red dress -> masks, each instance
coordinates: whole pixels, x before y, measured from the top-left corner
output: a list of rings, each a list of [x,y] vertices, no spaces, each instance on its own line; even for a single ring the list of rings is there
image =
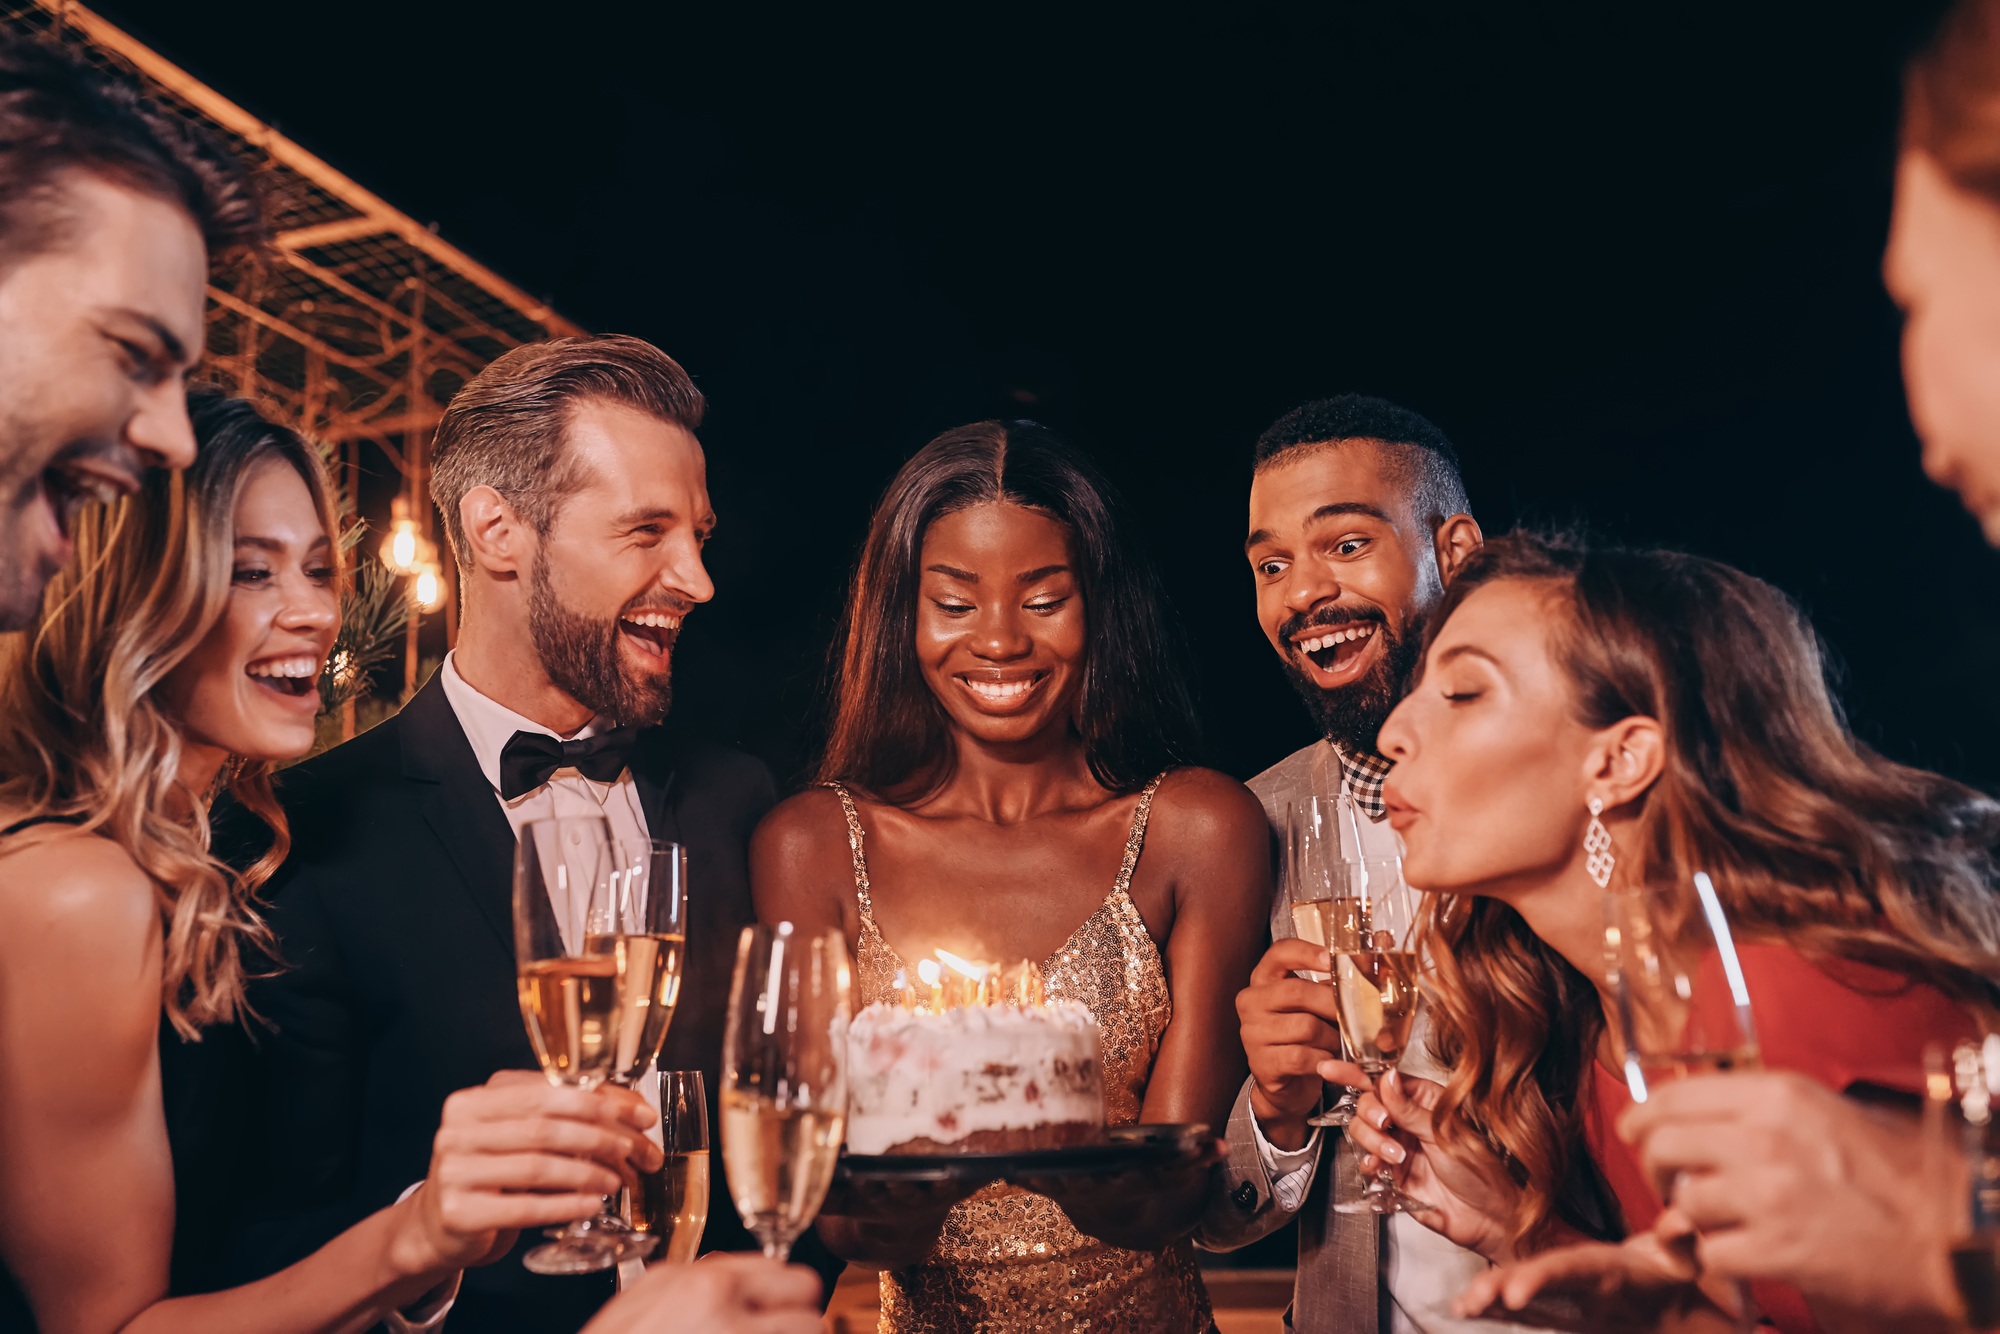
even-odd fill
[[[1939,990],[1876,967],[1845,961],[1816,964],[1786,945],[1746,944],[1739,946],[1763,1068],[1798,1072],[1840,1092],[1865,1084],[1921,1097],[1925,1045],[1979,1038],[1978,1026],[1964,1008]],[[1620,1204],[1630,1232],[1649,1230],[1663,1207],[1635,1152],[1614,1132],[1618,1118],[1632,1103],[1624,1078],[1593,1059],[1586,1095],[1586,1131],[1590,1152]],[[1766,1319],[1786,1334],[1819,1334],[1802,1294],[1788,1284],[1752,1283],[1753,1294]],[[1724,994],[1718,969],[1715,987],[1703,988],[1703,995]]]

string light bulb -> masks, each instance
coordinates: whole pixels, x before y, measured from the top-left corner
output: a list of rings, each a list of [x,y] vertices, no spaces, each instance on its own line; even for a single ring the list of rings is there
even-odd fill
[[[435,612],[443,605],[444,595],[440,568],[435,564],[425,564],[417,569],[411,587],[411,598],[418,610],[425,613]]]
[[[415,522],[410,514],[407,500],[400,495],[393,500],[390,530],[382,545],[381,557],[386,567],[398,576],[407,576],[418,572],[422,562],[422,541]]]

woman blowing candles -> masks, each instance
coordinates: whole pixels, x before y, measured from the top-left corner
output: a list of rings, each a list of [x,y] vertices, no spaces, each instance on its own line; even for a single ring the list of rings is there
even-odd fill
[[[1739,941],[1764,1062],[1833,1088],[1920,1092],[1924,1046],[1969,1037],[1995,1006],[2000,910],[1990,892],[2000,805],[1966,787],[1871,756],[1847,732],[1828,694],[1816,642],[1795,609],[1770,586],[1714,562],[1670,553],[1605,551],[1514,535],[1478,554],[1448,592],[1419,683],[1381,731],[1382,751],[1397,763],[1384,792],[1391,819],[1406,841],[1409,880],[1426,888],[1434,1050],[1453,1075],[1443,1087],[1393,1078],[1363,1101],[1356,1143],[1393,1163],[1412,1193],[1439,1206],[1423,1220],[1498,1263],[1604,1228],[1590,1207],[1593,1181],[1607,1183],[1633,1241],[1572,1252],[1568,1275],[1639,1309],[1695,1304],[1691,1319],[1725,1328],[1731,1285],[1708,1279],[1712,1305],[1698,1301],[1683,1252],[1650,1233],[1662,1201],[1614,1124],[1627,1106],[1605,952],[1603,892],[1586,865],[1585,831],[1599,812],[1616,860],[1610,885],[1676,893],[1698,869],[1710,872]],[[1761,1312],[1787,1332],[1815,1329],[1815,1314],[1793,1289],[1756,1284]],[[1467,1305],[1482,1305],[1495,1288],[1482,1280]],[[1388,1117],[1407,1135],[1381,1133]]]
[[[199,392],[190,401],[200,453],[185,474],[155,473],[135,498],[68,517],[77,558],[50,586],[42,626],[0,645],[0,1260],[0,1328],[71,1334],[111,1331],[324,1331],[364,1329],[394,1310],[428,1302],[458,1269],[504,1254],[515,1230],[583,1218],[634,1169],[657,1167],[660,1153],[639,1131],[652,1117],[634,1094],[557,1089],[524,1072],[457,1095],[447,1106],[426,1182],[403,1202],[369,1217],[302,1262],[242,1289],[169,1298],[177,1197],[166,1110],[202,1031],[256,1022],[243,1008],[244,955],[267,943],[251,896],[287,843],[269,784],[272,765],[311,748],[321,672],[336,632],[339,559],[327,485],[312,449],[241,402]],[[208,854],[208,801],[221,787],[273,826],[277,842],[263,862],[238,876]]]
[[[975,959],[1042,960],[1049,996],[1087,1005],[1101,1028],[1108,1120],[1223,1124],[1244,1072],[1232,1005],[1264,940],[1269,834],[1248,790],[1212,771],[1179,768],[1194,732],[1187,692],[1165,638],[1167,611],[1145,564],[1120,535],[1112,493],[1085,460],[1035,424],[988,422],[945,433],[902,467],[873,516],[850,599],[824,786],[792,798],[767,817],[752,843],[753,888],[760,917],[844,928],[856,956],[860,1004],[891,999],[897,973],[938,947]],[[838,1253],[881,1267],[885,1330],[1210,1329],[1210,1310],[1186,1242],[1204,1204],[1206,1165],[1138,1188],[1064,1194],[1061,1200],[995,1187],[951,1207],[881,1219],[822,1218],[820,1233]]]
[[[1672,1220],[1699,1229],[1694,1255],[1704,1269],[1727,1276],[1795,1282],[1822,1309],[1844,1309],[1862,1328],[1916,1329],[1949,1321],[1961,1309],[1944,1256],[1965,1225],[1964,1191],[1955,1185],[1913,1183],[1923,1164],[1913,1121],[1884,1120],[1794,1074],[1752,1073],[1689,1080],[1663,1088],[1619,1125],[1653,1178],[1677,1181]],[[1956,492],[2000,544],[2000,284],[2000,0],[1966,0],[1955,7],[1909,69],[1893,219],[1883,272],[1890,292],[1904,311],[1903,364],[1912,419],[1923,442],[1925,469]],[[1519,1296],[1588,1257],[1557,1253],[1488,1279],[1488,1288]]]

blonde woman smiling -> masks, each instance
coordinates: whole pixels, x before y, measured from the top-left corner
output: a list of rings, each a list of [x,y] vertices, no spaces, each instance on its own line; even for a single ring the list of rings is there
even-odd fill
[[[50,587],[40,628],[0,641],[0,1263],[0,1328],[71,1334],[111,1332],[363,1330],[402,1309],[420,1317],[448,1301],[456,1272],[505,1253],[516,1230],[583,1218],[632,1170],[656,1167],[659,1151],[643,1138],[644,1104],[627,1092],[558,1090],[533,1074],[508,1072],[447,1102],[426,1181],[404,1200],[367,1218],[294,1266],[245,1287],[199,1295],[171,1295],[177,1205],[169,1117],[190,1044],[255,1022],[244,1006],[245,960],[268,942],[253,896],[289,841],[269,784],[272,766],[311,749],[321,673],[335,636],[341,571],[334,516],[318,457],[296,434],[263,420],[249,404],[203,393],[190,402],[200,454],[185,474],[156,474],[138,497],[70,519],[77,559]],[[208,802],[223,789],[274,830],[271,853],[239,875],[209,853]]]

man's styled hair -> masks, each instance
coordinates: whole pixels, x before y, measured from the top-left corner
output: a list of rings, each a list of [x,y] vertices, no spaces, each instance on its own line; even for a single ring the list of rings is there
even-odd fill
[[[583,485],[584,473],[567,459],[567,431],[574,406],[586,402],[616,403],[694,432],[704,416],[705,400],[681,365],[648,342],[628,335],[587,335],[561,338],[515,348],[492,362],[455,394],[440,418],[435,436],[431,489],[460,569],[470,569],[460,505],[468,491],[482,485],[495,489],[538,533],[546,536],[563,501]]]
[[[215,136],[147,101],[135,80],[92,67],[77,53],[45,38],[0,38],[0,266],[61,245],[71,218],[63,205],[62,176],[85,171],[184,207],[199,228],[212,258],[234,258],[259,250],[267,237],[262,195],[247,166]]]
[[[1420,516],[1433,530],[1454,514],[1471,512],[1457,453],[1445,434],[1422,415],[1383,399],[1356,393],[1311,401],[1279,417],[1257,440],[1253,453],[1253,471],[1259,472],[1295,450],[1355,441],[1375,441],[1391,447],[1404,471],[1403,482],[1410,489]]]

